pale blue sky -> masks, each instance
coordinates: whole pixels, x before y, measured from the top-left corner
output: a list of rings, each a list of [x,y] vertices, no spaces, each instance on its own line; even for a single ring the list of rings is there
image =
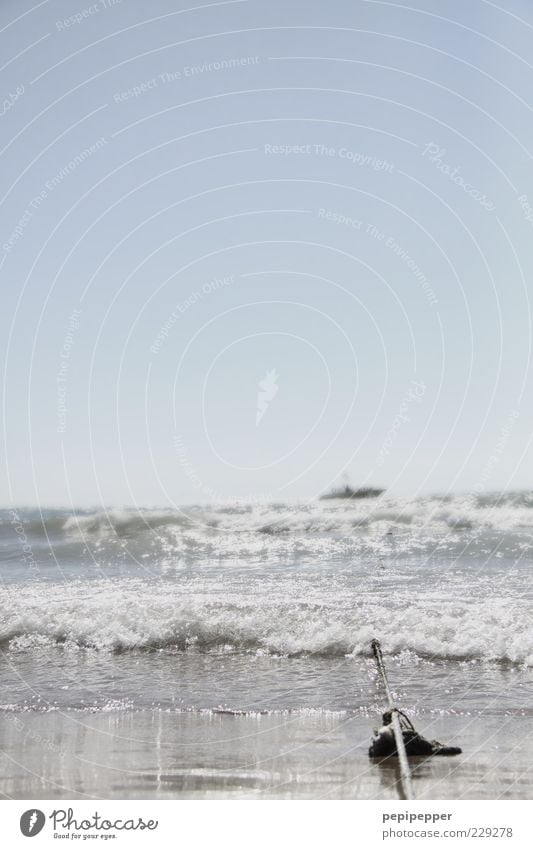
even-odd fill
[[[533,11],[528,2],[331,2],[245,0],[229,3],[49,2],[4,2],[0,10],[2,106],[0,185],[3,397],[1,504],[180,504],[238,497],[270,498],[313,497],[348,472],[353,482],[388,486],[394,494],[531,487],[531,248],[533,232],[533,52]],[[256,426],[261,381],[274,370],[274,389]]]

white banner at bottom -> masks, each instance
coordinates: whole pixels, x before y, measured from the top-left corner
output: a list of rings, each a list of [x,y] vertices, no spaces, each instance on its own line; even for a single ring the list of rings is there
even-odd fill
[[[158,801],[151,800],[107,801],[22,800],[0,802],[0,823],[3,847],[27,846],[44,847],[78,844],[125,849],[129,847],[183,847],[227,849],[269,849],[273,847],[304,847],[308,849],[395,847],[427,848],[494,846],[506,849],[529,849],[533,845],[531,835],[531,801],[444,801],[404,802],[358,801],[206,801],[202,800]]]

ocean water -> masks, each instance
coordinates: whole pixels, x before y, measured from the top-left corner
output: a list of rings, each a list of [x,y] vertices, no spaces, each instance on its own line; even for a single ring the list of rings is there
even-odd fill
[[[169,510],[154,509],[64,510],[5,510],[0,513],[0,614],[1,712],[173,712],[369,716],[369,733],[385,700],[370,649],[371,638],[380,638],[396,700],[412,717],[435,716],[531,716],[533,712],[533,601],[530,582],[533,559],[533,492],[459,496],[279,504],[239,504]]]

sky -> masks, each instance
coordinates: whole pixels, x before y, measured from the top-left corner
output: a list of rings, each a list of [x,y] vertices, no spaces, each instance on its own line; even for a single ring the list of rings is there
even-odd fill
[[[1,5],[0,240],[2,403],[0,505],[176,505],[243,499],[277,501],[314,498],[347,476],[354,485],[384,486],[395,496],[532,487],[531,296],[533,219],[533,52],[533,10],[526,0],[450,2],[232,0],[212,3],[126,0],[86,2],[4,0]]]

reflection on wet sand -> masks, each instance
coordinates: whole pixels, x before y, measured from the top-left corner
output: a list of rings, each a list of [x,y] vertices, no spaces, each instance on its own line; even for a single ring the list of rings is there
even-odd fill
[[[161,712],[71,713],[27,711],[14,719],[7,714],[0,716],[0,798],[113,798],[400,799],[402,795],[397,758],[371,762],[367,755],[372,722],[359,716],[322,714],[303,716],[298,714],[242,715]],[[415,795],[419,799],[462,798],[531,798],[533,783],[528,752],[516,743],[527,734],[526,717],[485,717],[481,723],[470,717],[432,718],[431,727],[439,736],[462,743],[465,753],[457,758],[412,758],[411,763]]]

